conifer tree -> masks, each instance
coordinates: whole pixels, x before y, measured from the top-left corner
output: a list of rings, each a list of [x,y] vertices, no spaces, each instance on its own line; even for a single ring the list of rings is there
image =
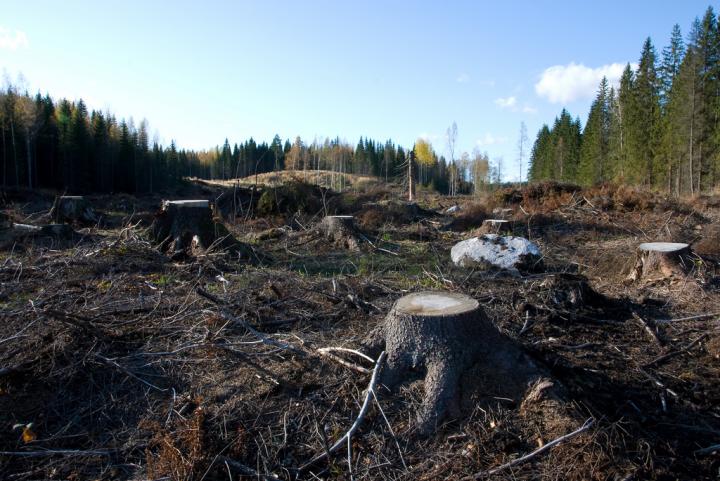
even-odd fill
[[[629,117],[630,125],[628,132],[628,145],[630,152],[628,179],[631,183],[639,184],[654,185],[656,180],[656,175],[654,161],[660,130],[660,116],[659,87],[656,66],[655,52],[650,38],[647,38],[643,46],[639,64],[632,90],[632,103]]]
[[[583,134],[577,178],[577,182],[584,185],[590,185],[607,180],[609,171],[608,158],[609,130],[610,124],[608,80],[603,76],[596,97],[592,104]]]

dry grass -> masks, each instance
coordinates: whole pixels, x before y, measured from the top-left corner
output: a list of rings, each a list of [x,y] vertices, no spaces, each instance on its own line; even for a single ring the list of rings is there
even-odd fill
[[[718,264],[710,259],[689,278],[623,286],[624,264],[632,262],[637,242],[662,236],[689,241],[697,237],[694,216],[677,211],[603,209],[583,192],[547,189],[548,200],[529,192],[522,208],[554,209],[544,213],[515,211],[515,224],[542,246],[546,271],[519,278],[453,268],[447,252],[464,234],[438,230],[436,218],[421,212],[422,221],[393,223],[393,242],[375,244],[398,255],[370,248],[355,253],[339,250],[313,234],[311,216],[298,218],[303,227],[287,226],[283,235],[262,237],[256,246],[274,259],[266,266],[249,266],[220,252],[179,263],[169,261],[142,237],[140,228],[123,230],[119,221],[103,229],[84,228],[73,245],[48,245],[20,242],[0,252],[0,451],[42,453],[51,450],[78,450],[86,455],[25,457],[0,453],[0,479],[149,479],[198,480],[257,479],[248,472],[273,473],[281,479],[349,479],[346,451],[300,475],[296,469],[344,433],[356,417],[369,379],[326,359],[290,352],[261,342],[240,324],[227,321],[217,304],[197,294],[198,286],[227,303],[223,308],[278,343],[290,343],[305,354],[324,346],[359,347],[364,336],[404,293],[427,289],[450,289],[476,297],[498,328],[519,343],[564,386],[569,417],[557,415],[541,398],[533,404],[488,392],[476,376],[464,380],[463,417],[443,425],[435,436],[422,440],[413,434],[411,419],[422,396],[422,384],[413,381],[394,394],[382,389],[352,443],[351,463],[354,480],[458,479],[511,461],[580,426],[588,416],[597,420],[591,431],[489,479],[712,479],[717,473],[717,458],[693,453],[718,441],[720,411],[717,316],[662,322],[718,310]],[[337,201],[354,209],[363,223],[385,226],[379,209],[361,210],[368,200],[357,194],[343,194]],[[12,201],[1,207],[14,218],[36,220],[45,199]],[[128,208],[117,217],[149,219],[158,199],[125,199]],[[235,233],[268,229],[269,220],[253,217],[228,226]],[[12,425],[32,422],[38,439],[25,444]],[[476,222],[489,212],[482,205],[466,209],[469,222]],[[656,343],[633,316],[634,312],[656,330],[663,344]],[[98,211],[123,208],[113,199],[97,198]],[[640,193],[621,193],[623,206]],[[420,225],[433,235],[413,236]],[[713,219],[718,213],[711,206],[704,214]]]

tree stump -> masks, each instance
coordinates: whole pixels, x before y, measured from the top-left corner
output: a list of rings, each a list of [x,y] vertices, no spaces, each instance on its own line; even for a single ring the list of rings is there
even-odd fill
[[[357,236],[357,231],[354,224],[354,217],[347,215],[337,215],[333,216],[325,216],[318,227],[323,236],[337,245],[347,249],[355,251],[359,250],[360,242]]]
[[[478,232],[480,235],[485,234],[507,234],[510,229],[510,223],[508,220],[500,219],[485,219],[482,224]]]
[[[55,199],[54,204],[50,212],[50,216],[55,223],[72,222],[76,222],[84,224],[95,224],[99,221],[99,217],[95,213],[90,204],[83,196],[60,196]]]
[[[632,282],[640,280],[650,280],[663,279],[674,276],[684,276],[691,268],[693,264],[690,258],[690,249],[688,244],[682,243],[660,242],[651,242],[638,245],[637,258],[636,262],[627,279]]]
[[[178,200],[176,201],[163,201],[161,209],[156,215],[153,223],[150,228],[150,234],[161,250],[168,253],[174,259],[186,257],[195,257],[199,252],[206,251],[212,247],[238,249],[241,255],[253,259],[254,251],[247,246],[236,241],[221,223],[215,222],[209,200]]]
[[[480,361],[485,361],[478,374],[472,374],[473,380],[479,379],[509,395],[522,396],[530,383],[542,377],[542,372],[513,341],[501,334],[487,317],[477,301],[463,294],[448,292],[418,292],[400,298],[395,304],[383,323],[371,333],[365,344],[373,352],[383,348],[387,353],[387,363],[382,375],[381,382],[392,390],[418,370],[424,371],[424,399],[416,419],[416,429],[422,435],[430,434],[448,414],[456,416],[460,413],[460,399],[459,390],[462,376]]]

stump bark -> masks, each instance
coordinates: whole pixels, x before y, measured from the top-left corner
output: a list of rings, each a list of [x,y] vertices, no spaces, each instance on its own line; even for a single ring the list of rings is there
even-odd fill
[[[682,243],[660,242],[651,242],[649,243],[643,243],[638,246],[636,263],[628,276],[628,280],[632,282],[640,280],[649,280],[662,279],[674,276],[685,276],[692,267],[692,261],[690,257],[691,252],[688,244]]]
[[[242,257],[247,257],[252,260],[254,253],[249,247],[236,241],[221,223],[215,222],[209,200],[178,200],[176,201],[164,201],[150,228],[150,234],[161,250],[168,253],[174,259],[194,256],[213,247],[238,249]]]
[[[474,377],[509,395],[522,396],[529,383],[541,377],[543,373],[512,341],[501,334],[487,317],[477,301],[463,294],[448,292],[418,292],[399,298],[383,323],[371,333],[365,344],[372,352],[383,348],[387,353],[387,362],[380,381],[391,390],[418,371],[424,372],[424,398],[416,419],[416,429],[422,435],[431,434],[447,415],[456,416],[460,414],[460,392],[461,378],[472,369]],[[479,361],[486,361],[479,370],[475,367]]]
[[[55,199],[54,204],[50,212],[50,216],[55,223],[72,222],[78,222],[84,224],[96,224],[99,220],[90,203],[82,196],[60,196]]]
[[[319,226],[320,231],[324,237],[339,246],[350,250],[357,251],[360,247],[360,241],[357,236],[357,231],[354,222],[354,217],[347,215],[338,215],[334,216],[328,216],[324,217]]]

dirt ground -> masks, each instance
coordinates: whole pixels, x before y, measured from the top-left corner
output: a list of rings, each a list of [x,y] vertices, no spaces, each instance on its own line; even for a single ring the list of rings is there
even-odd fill
[[[263,264],[250,265],[221,250],[176,262],[159,252],[144,234],[164,196],[89,197],[103,221],[95,226],[74,226],[76,234],[68,238],[15,238],[0,229],[0,480],[72,479],[125,480],[348,479],[396,480],[473,479],[641,480],[719,479],[720,467],[720,196],[675,201],[650,192],[606,186],[587,190],[553,184],[505,190],[478,199],[441,197],[421,192],[419,206],[404,205],[397,187],[378,187],[339,194],[310,186],[260,190],[195,183],[167,197],[208,199],[217,204],[217,214],[234,236],[263,253]],[[326,450],[354,424],[365,398],[373,364],[351,355],[343,359],[366,370],[362,374],[316,352],[319,347],[361,348],[364,337],[383,319],[396,299],[410,292],[428,289],[458,291],[476,298],[499,329],[520,344],[565,389],[567,416],[558,416],[540,400],[510,398],[472,372],[463,381],[463,416],[446,421],[432,437],[419,437],[413,430],[414,413],[422,398],[422,381],[411,381],[392,394],[381,386],[351,444],[308,466],[307,462]],[[536,241],[544,255],[542,271],[519,275],[454,268],[448,251],[501,210],[510,221],[509,232]],[[687,242],[696,252],[688,276],[626,283],[638,243],[650,241]],[[54,193],[6,191],[0,197],[5,220],[38,225],[46,223]],[[314,230],[325,213],[355,215],[361,249],[349,250]],[[580,428],[589,419],[592,427],[514,466],[492,471]],[[453,204],[461,208],[452,214],[443,213]]]

